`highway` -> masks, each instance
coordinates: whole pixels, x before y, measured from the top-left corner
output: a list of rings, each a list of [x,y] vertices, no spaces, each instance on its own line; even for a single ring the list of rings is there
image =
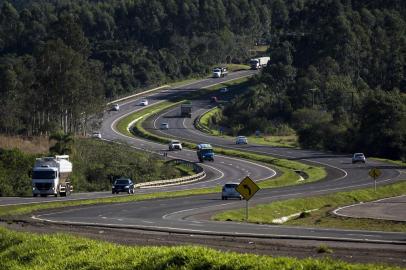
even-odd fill
[[[228,209],[243,208],[246,204],[241,201],[222,201],[220,193],[169,199],[163,199],[98,206],[88,206],[66,210],[60,210],[34,216],[33,219],[65,223],[142,229],[156,231],[176,232],[211,235],[245,236],[262,238],[273,237],[308,239],[351,241],[382,243],[397,243],[406,244],[406,235],[402,233],[376,232],[369,231],[311,228],[252,224],[233,222],[215,222],[208,219],[211,213]],[[165,112],[149,122],[147,128],[161,135],[164,132],[167,136],[197,142],[206,142],[223,147],[239,149],[325,166],[328,173],[328,178],[321,181],[301,185],[261,190],[250,200],[250,204],[268,203],[274,201],[292,198],[306,197],[371,186],[373,183],[368,175],[368,170],[373,167],[381,168],[382,174],[377,185],[387,184],[400,180],[402,174],[396,166],[369,160],[366,165],[353,165],[349,155],[340,155],[304,150],[253,145],[236,146],[233,141],[206,135],[195,129],[192,124],[194,118],[209,108],[208,100],[193,101],[194,113],[192,119],[178,118],[179,108]],[[206,162],[202,165],[209,175],[203,181],[186,185],[159,189],[168,191],[220,185],[228,181],[238,181],[248,174],[256,182],[276,175],[275,171],[263,165],[244,160],[217,155],[214,162]],[[120,104],[120,111],[107,113],[103,119],[102,136],[107,140],[123,142],[132,147],[156,153],[161,153],[167,150],[167,146],[137,138],[129,137],[118,133],[115,127],[117,121],[132,112],[144,108],[138,106],[142,97]],[[182,87],[148,95],[148,101],[152,104],[171,97],[181,95],[185,92],[193,91],[233,77],[246,76],[249,71],[235,73],[224,79],[208,79]],[[184,150],[177,152],[170,152],[169,156],[197,162],[196,151]],[[162,131],[157,129],[157,125],[162,122],[169,122],[169,130]],[[149,190],[137,192],[152,192]]]

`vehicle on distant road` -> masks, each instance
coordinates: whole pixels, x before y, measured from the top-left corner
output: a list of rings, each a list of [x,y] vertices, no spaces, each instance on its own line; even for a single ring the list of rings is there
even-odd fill
[[[186,102],[188,103],[181,104],[181,115],[182,117],[186,117],[191,118],[192,116],[192,103],[190,102]]]
[[[366,163],[366,158],[364,154],[362,153],[355,153],[352,158],[352,163],[354,164],[359,162],[364,163]]]
[[[212,96],[210,100],[211,103],[217,103],[218,102],[218,98],[216,96]]]
[[[147,99],[143,99],[142,101],[141,99],[140,105],[143,106],[147,106],[149,104]]]
[[[236,138],[236,142],[237,146],[239,144],[248,144],[248,141],[246,137],[244,136],[239,136]]]
[[[101,139],[102,137],[101,133],[99,132],[93,132],[92,134],[92,138],[96,138]]]
[[[226,67],[217,67],[213,69],[213,78],[217,78],[224,77],[228,75],[228,72]]]
[[[119,104],[114,104],[111,109],[113,111],[119,111],[120,109],[120,108]]]
[[[68,196],[73,190],[69,177],[72,172],[72,164],[69,160],[69,155],[58,155],[54,157],[48,157],[36,158],[34,166],[32,172],[32,193],[34,197],[39,195],[43,197],[48,195],[61,196]]]
[[[254,70],[262,68],[267,66],[269,61],[270,61],[270,57],[261,57],[257,58],[254,58],[250,60],[250,63],[251,69],[255,69]]]
[[[165,130],[169,129],[169,123],[162,123],[161,122],[160,127],[161,130]]]
[[[134,184],[132,180],[130,179],[121,178],[116,180],[115,180],[112,186],[112,194],[117,194],[120,192],[125,192],[129,194],[134,194]]]
[[[239,184],[240,183],[235,183],[229,182],[231,183],[226,183],[222,188],[222,194],[221,196],[222,200],[226,200],[229,198],[236,198],[242,200],[242,196],[241,195],[236,189],[236,188]]]
[[[176,140],[172,140],[169,144],[169,149],[170,151],[177,150],[182,150],[182,146],[181,142]]]
[[[229,92],[229,89],[226,87],[222,88],[220,90],[221,93],[225,93]]]
[[[204,160],[214,161],[214,154],[212,146],[209,144],[198,144],[197,147],[197,155],[200,162],[204,162]]]

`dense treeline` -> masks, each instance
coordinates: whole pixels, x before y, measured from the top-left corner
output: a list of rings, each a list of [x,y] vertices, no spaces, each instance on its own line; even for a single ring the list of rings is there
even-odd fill
[[[257,37],[267,33],[271,26],[270,6],[279,1],[215,0],[140,0],[100,1],[82,0],[76,1],[60,0],[16,1],[0,1],[0,72],[2,79],[0,86],[0,131],[10,133],[38,134],[61,129],[66,132],[77,132],[82,130],[88,116],[99,110],[103,99],[118,96],[142,87],[197,74],[206,74],[212,64],[246,61],[249,56],[249,48]]]
[[[257,130],[264,132],[276,133],[281,130],[288,131],[294,128],[299,136],[299,142],[303,147],[330,150],[342,152],[363,151],[370,155],[406,159],[406,3],[402,1],[383,1],[314,0],[302,1],[279,2],[286,8],[281,27],[274,25],[270,51],[271,63],[256,79],[256,86],[245,94],[236,98],[223,112],[222,124],[227,125],[236,133],[251,134]]]
[[[87,139],[75,139],[70,146],[70,159],[73,165],[73,172],[71,178],[75,191],[103,191],[110,190],[112,182],[116,179],[122,177],[128,177],[133,179],[137,183],[166,179],[170,179],[184,176],[185,173],[179,169],[172,163],[167,163],[159,156],[137,151],[126,146]],[[0,148],[0,196],[31,196],[32,194],[30,173],[32,169],[36,157],[51,156],[58,154],[55,150],[59,149],[66,153],[66,149],[55,147],[51,147],[51,154],[36,155],[23,152],[17,149],[9,150]]]

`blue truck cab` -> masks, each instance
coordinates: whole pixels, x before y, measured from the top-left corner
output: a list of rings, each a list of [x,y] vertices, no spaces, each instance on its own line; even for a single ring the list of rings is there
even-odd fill
[[[209,144],[198,144],[197,147],[197,155],[200,162],[204,162],[204,160],[214,161],[214,154],[212,146]]]

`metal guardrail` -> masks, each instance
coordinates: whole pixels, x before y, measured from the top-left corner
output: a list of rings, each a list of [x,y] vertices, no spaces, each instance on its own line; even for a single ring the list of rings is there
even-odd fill
[[[179,178],[163,180],[154,181],[136,184],[135,187],[138,188],[146,188],[161,187],[175,185],[190,183],[198,181],[202,179],[206,176],[204,169],[200,166],[194,163],[188,161],[177,159],[173,159],[175,160],[171,160],[168,162],[173,162],[177,164],[184,164],[188,166],[192,167],[196,174]]]

